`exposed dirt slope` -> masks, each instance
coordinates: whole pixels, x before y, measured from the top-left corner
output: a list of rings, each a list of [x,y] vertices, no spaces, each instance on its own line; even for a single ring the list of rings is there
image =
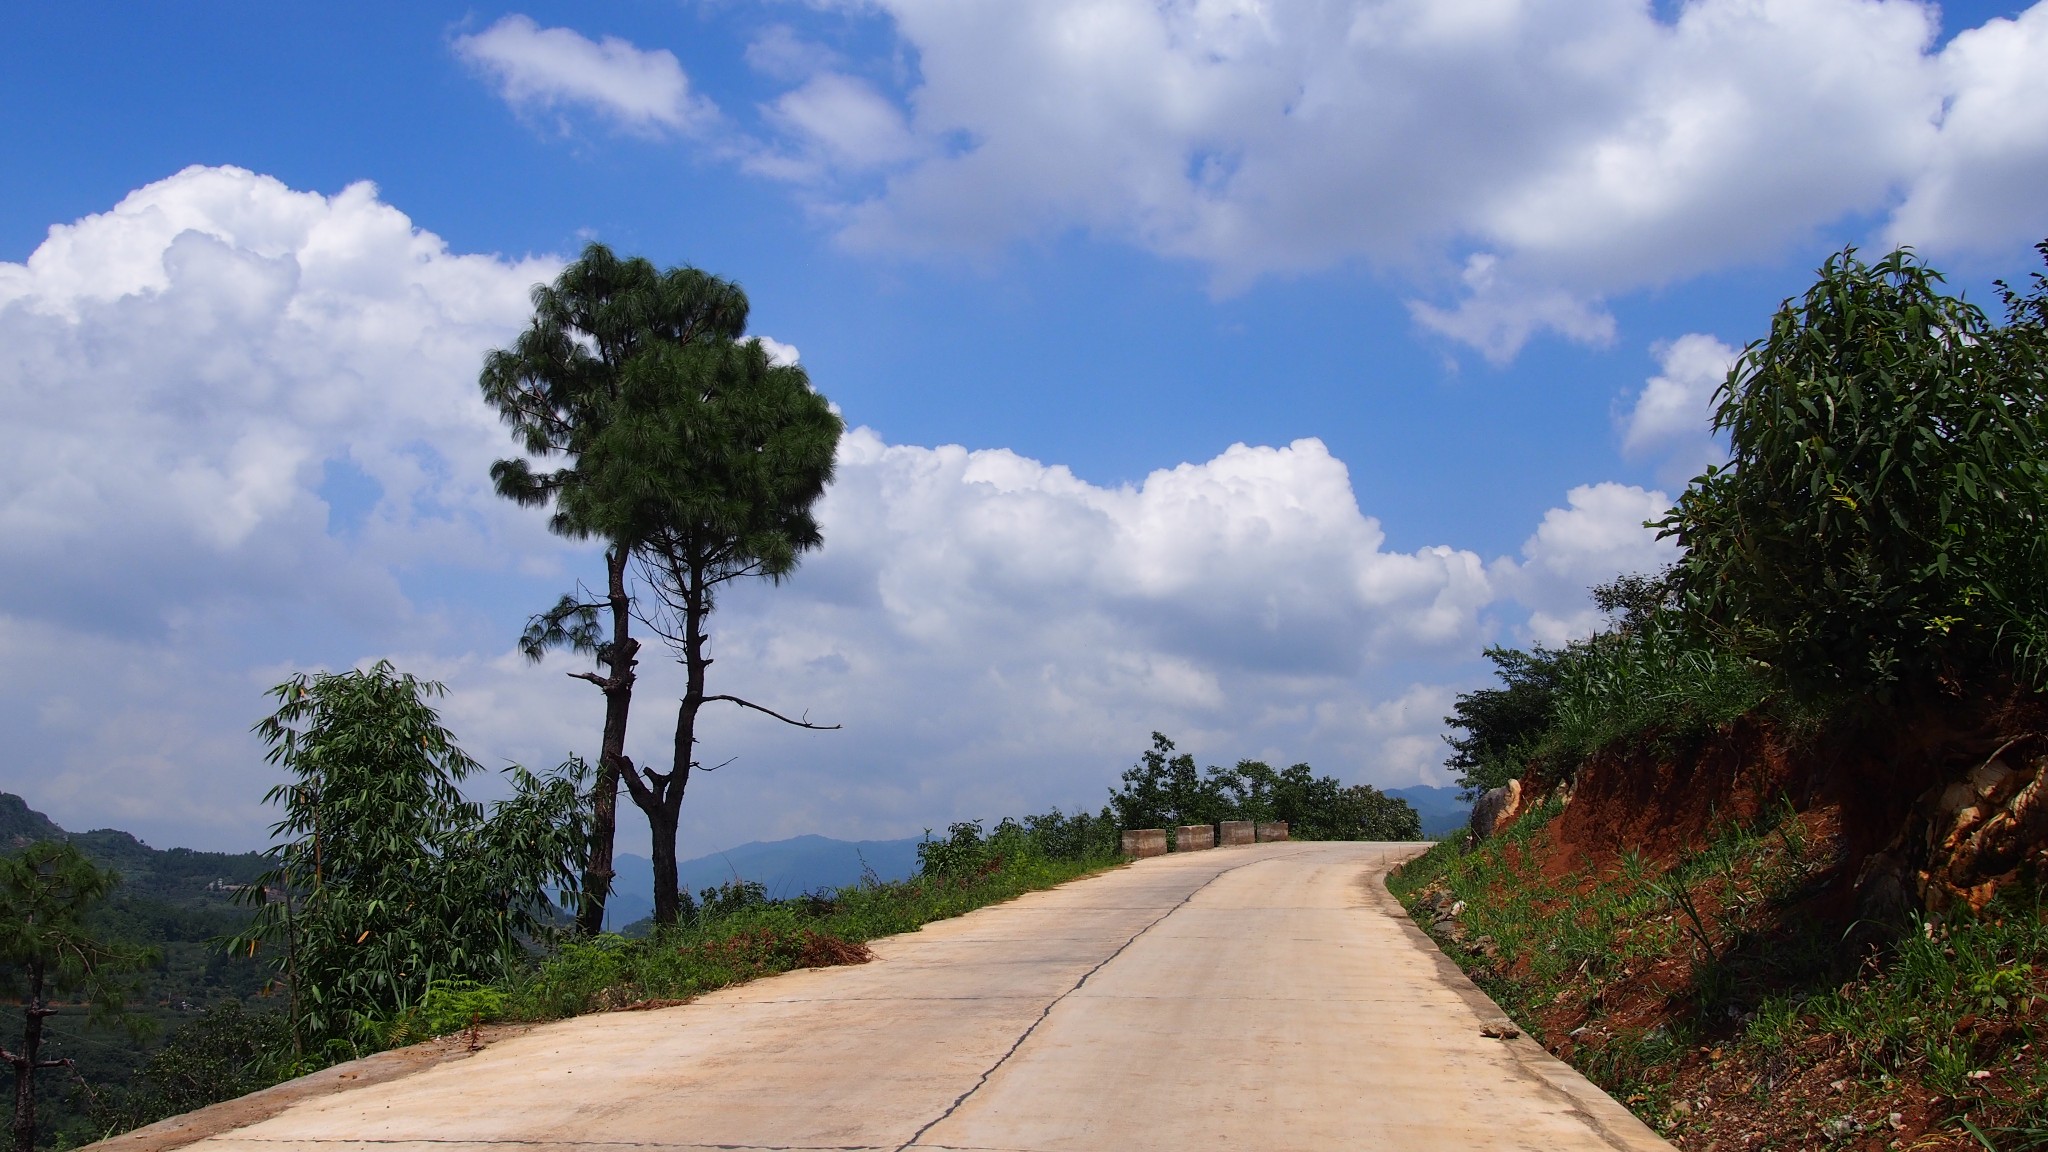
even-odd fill
[[[1479,846],[1446,845],[1402,872],[1394,888],[1476,978],[1547,1045],[1687,1148],[2008,1148],[2048,1146],[2048,1085],[2035,1050],[2048,1036],[2048,935],[2035,885],[2048,825],[2048,717],[2035,702],[2004,699],[1969,704],[1948,698],[1907,705],[1831,735],[1794,735],[1767,721],[1744,721],[1691,747],[1648,747],[1586,764],[1566,797],[1556,781],[1531,781],[1535,802],[1508,832]]]

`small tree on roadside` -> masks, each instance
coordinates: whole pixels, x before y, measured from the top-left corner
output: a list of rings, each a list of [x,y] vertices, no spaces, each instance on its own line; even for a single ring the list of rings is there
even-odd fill
[[[302,1056],[352,1052],[439,982],[503,977],[523,941],[545,933],[552,918],[551,889],[573,885],[588,831],[583,822],[582,765],[575,761],[544,777],[514,766],[509,772],[515,796],[489,810],[464,798],[458,784],[479,768],[455,743],[428,702],[445,690],[379,663],[367,670],[296,676],[272,690],[280,707],[255,728],[292,780],[273,787],[265,798],[286,810],[272,834],[282,839],[278,865],[253,892],[260,905],[251,927],[228,946],[252,956],[267,945],[276,974],[288,987],[294,1043]]]
[[[1200,772],[1192,755],[1178,752],[1174,741],[1155,730],[1151,737],[1151,746],[1141,753],[1139,761],[1121,775],[1121,789],[1111,790],[1110,806],[1120,828],[1165,828],[1213,822],[1234,817],[1235,807],[1225,792],[1226,779],[1221,770],[1212,767],[1206,777]]]
[[[685,692],[679,701],[669,769],[662,771],[620,760],[623,781],[650,824],[655,880],[655,921],[673,925],[680,911],[676,849],[681,804],[694,768],[698,712],[709,703],[730,703],[806,729],[837,728],[790,717],[742,697],[708,692],[709,620],[723,591],[737,581],[762,579],[777,583],[796,569],[802,555],[823,543],[813,508],[832,478],[843,422],[798,365],[774,365],[758,340],[720,345],[657,344],[644,350],[622,375],[621,404],[583,454],[589,491],[605,493],[622,519],[646,527],[636,547],[660,609],[647,615],[686,671]]]
[[[749,306],[738,286],[690,267],[660,272],[645,258],[620,259],[605,245],[593,243],[550,284],[535,286],[533,320],[511,347],[488,354],[479,385],[531,458],[499,459],[491,472],[499,494],[528,506],[555,505],[550,529],[569,538],[606,540],[606,580],[602,595],[565,594],[554,607],[533,617],[520,641],[523,653],[537,662],[552,648],[569,647],[593,657],[603,673],[572,673],[602,690],[606,708],[591,804],[591,841],[578,910],[578,925],[585,934],[600,932],[612,880],[616,802],[634,685],[638,641],[631,636],[633,602],[627,580],[630,561],[644,529],[626,514],[634,505],[591,485],[581,463],[585,448],[607,427],[619,403],[621,374],[633,357],[652,345],[729,344],[743,333]],[[548,471],[535,471],[533,460],[559,465]]]
[[[83,923],[85,915],[106,897],[119,880],[113,872],[98,868],[71,844],[46,841],[32,844],[17,854],[0,857],[0,971],[23,1010],[23,1031],[18,1052],[0,1048],[0,1054],[15,1074],[15,1101],[12,1129],[15,1152],[34,1152],[37,1128],[35,1082],[39,1070],[70,1066],[71,1060],[47,1058],[43,1050],[46,1021],[59,1010],[53,1004],[57,996],[85,1002],[95,1019],[122,1018],[127,986],[123,978],[151,961],[152,953],[103,940]]]
[[[1486,648],[1484,655],[1495,667],[1500,686],[1479,688],[1456,696],[1452,714],[1444,718],[1446,726],[1461,734],[1445,734],[1443,738],[1453,751],[1445,766],[1458,774],[1464,798],[1469,800],[1524,774],[1540,740],[1553,727],[1555,702],[1563,671],[1562,653],[1541,648],[1527,651],[1497,647]]]

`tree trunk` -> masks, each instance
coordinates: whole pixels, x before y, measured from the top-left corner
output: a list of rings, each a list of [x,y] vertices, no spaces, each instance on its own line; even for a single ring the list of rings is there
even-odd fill
[[[680,909],[680,894],[677,861],[680,809],[693,764],[694,724],[702,695],[702,669],[693,663],[690,678],[691,689],[679,706],[675,737],[674,766],[664,782],[666,786],[649,815],[655,866],[655,920],[658,927],[670,927],[678,921]]]
[[[39,962],[29,964],[29,995],[23,1000],[24,1020],[23,1046],[21,1054],[8,1054],[8,1062],[13,1065],[16,1079],[15,1106],[12,1127],[15,1152],[34,1152],[37,1123],[33,1076],[40,1065],[40,1051],[44,1021],[50,1010],[43,1003],[43,965]]]
[[[609,671],[603,689],[607,705],[601,749],[594,786],[590,848],[583,881],[578,920],[579,928],[586,937],[602,931],[607,900],[614,877],[614,850],[617,790],[620,784],[638,643],[630,637],[630,600],[626,592],[625,573],[632,550],[616,543],[607,555],[608,595],[613,633],[605,662]]]
[[[683,652],[687,675],[685,695],[679,703],[672,754],[672,768],[668,773],[644,772],[645,780],[628,765],[624,776],[633,799],[649,819],[655,876],[654,917],[657,928],[673,927],[680,915],[680,895],[677,868],[677,843],[680,809],[694,763],[694,724],[704,701],[705,670],[712,661],[703,654],[707,638],[702,630],[710,605],[701,569],[691,566],[682,596],[684,624]]]
[[[654,879],[654,920],[658,927],[671,927],[678,921],[680,912],[680,897],[677,849],[680,803],[670,804],[665,796],[647,812],[651,832]]]

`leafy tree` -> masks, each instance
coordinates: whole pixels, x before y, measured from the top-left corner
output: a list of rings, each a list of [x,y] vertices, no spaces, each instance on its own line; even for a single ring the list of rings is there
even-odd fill
[[[1027,816],[1021,821],[1004,817],[993,831],[985,833],[980,820],[950,823],[945,839],[933,839],[927,829],[926,838],[917,848],[921,875],[933,876],[988,872],[1019,860],[1114,860],[1119,849],[1117,829],[1107,809],[1098,814],[1081,812],[1069,817],[1056,808],[1046,813]]]
[[[631,634],[633,603],[627,582],[629,562],[646,528],[631,517],[635,504],[591,483],[581,461],[589,444],[609,426],[619,403],[622,373],[635,356],[651,346],[683,347],[728,344],[743,333],[749,304],[738,286],[690,267],[660,272],[644,258],[621,259],[603,244],[593,243],[550,284],[535,286],[533,320],[511,347],[489,353],[480,378],[482,390],[532,458],[560,466],[539,472],[528,458],[498,460],[491,470],[498,493],[529,507],[554,503],[551,530],[577,540],[594,537],[607,541],[605,590],[600,598],[574,593],[532,619],[521,640],[522,651],[536,662],[552,647],[570,647],[593,657],[603,673],[574,673],[601,689],[607,705],[592,799],[591,838],[578,912],[578,925],[587,935],[600,931],[612,879],[616,801],[634,684],[638,642]]]
[[[1501,686],[1477,689],[1457,696],[1446,724],[1464,735],[1444,735],[1453,752],[1445,765],[1458,774],[1465,799],[1471,799],[1522,775],[1541,738],[1552,727],[1555,698],[1563,671],[1563,653],[1539,648],[1527,652],[1495,646],[1485,650],[1485,657],[1492,663]]]
[[[1216,774],[1233,810],[1228,818],[1287,822],[1291,838],[1305,840],[1417,840],[1421,835],[1419,817],[1408,803],[1365,784],[1346,786],[1333,776],[1317,776],[1309,764],[1298,763],[1278,772],[1262,761],[1241,760],[1234,769]]]
[[[610,420],[590,439],[582,457],[586,490],[602,494],[620,520],[637,526],[636,549],[660,610],[646,614],[686,670],[686,688],[678,706],[670,768],[664,772],[619,758],[622,780],[651,825],[656,924],[674,925],[680,911],[676,851],[681,804],[696,762],[697,718],[705,704],[730,703],[800,727],[825,728],[739,697],[707,690],[709,620],[725,587],[739,580],[779,581],[794,571],[802,555],[823,542],[812,508],[832,478],[843,422],[798,365],[774,365],[758,341],[690,346],[666,342],[648,346],[627,366]]]
[[[1609,617],[1611,631],[1627,635],[1643,634],[1680,605],[1675,564],[1656,574],[1631,573],[1622,575],[1607,583],[1595,586],[1589,591],[1596,609]]]
[[[1340,826],[1352,834],[1337,838],[1382,841],[1414,841],[1422,839],[1420,815],[1406,799],[1388,795],[1371,786],[1360,784],[1347,788],[1341,799],[1341,808],[1344,813]]]
[[[139,1069],[139,1090],[132,1094],[119,1114],[99,1117],[110,1127],[130,1128],[238,1097],[274,1084],[285,1072],[291,1050],[290,1022],[281,1012],[247,1011],[239,1000],[228,999],[209,1007],[202,1015],[171,1032],[163,1044]]]
[[[1311,840],[1420,839],[1419,817],[1406,802],[1366,785],[1345,786],[1335,777],[1318,775],[1305,762],[1277,771],[1261,761],[1241,760],[1232,770],[1212,766],[1202,773],[1189,753],[1176,753],[1176,745],[1162,733],[1152,733],[1152,745],[1121,778],[1122,789],[1112,791],[1109,811],[1120,828],[1178,827],[1217,823],[1226,820],[1285,821],[1293,838]]]
[[[510,768],[514,797],[485,809],[463,797],[458,784],[478,770],[427,703],[445,690],[379,663],[368,670],[295,676],[271,691],[281,704],[256,730],[270,747],[268,759],[293,777],[265,797],[286,811],[272,834],[283,839],[278,865],[253,892],[259,906],[250,928],[229,945],[252,956],[268,945],[273,969],[288,985],[294,1042],[302,1056],[352,1051],[354,1038],[374,1035],[377,1024],[415,1004],[435,981],[502,977],[524,939],[544,932],[552,914],[549,890],[572,885],[588,833],[583,823],[582,766],[574,761],[546,777]]]
[[[1943,278],[1905,248],[1867,265],[1851,248],[1827,260],[1804,298],[1779,308],[1767,337],[1748,346],[1719,392],[1714,426],[1730,436],[1731,461],[1696,478],[1661,527],[1686,549],[1677,577],[1694,616],[1737,652],[1765,662],[1796,687],[1813,690],[1882,686],[1906,677],[1973,676],[2021,659],[2042,679],[2043,608],[2048,606],[2048,441],[2048,383],[2043,377],[2042,296],[2007,293],[2010,324],[2001,330],[1976,307],[1943,291]]]
[[[85,1001],[96,1019],[121,1018],[127,988],[122,978],[154,960],[151,953],[102,939],[83,920],[119,882],[115,873],[97,868],[73,844],[47,841],[31,844],[17,854],[0,857],[0,974],[22,1006],[23,1030],[19,1051],[0,1050],[15,1075],[15,1101],[12,1130],[16,1152],[33,1152],[37,1131],[36,1072],[71,1065],[71,1060],[47,1058],[43,1053],[45,1022],[58,1011],[53,1002],[59,996]]]
[[[1191,754],[1176,752],[1176,744],[1162,733],[1152,732],[1152,746],[1142,753],[1139,762],[1121,775],[1122,788],[1111,792],[1110,805],[1119,828],[1173,828],[1237,818],[1221,769],[1211,768],[1208,775],[1201,774]]]

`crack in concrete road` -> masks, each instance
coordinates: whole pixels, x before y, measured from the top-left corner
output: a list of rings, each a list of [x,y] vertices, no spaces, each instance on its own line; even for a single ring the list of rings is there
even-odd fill
[[[949,1118],[971,1097],[981,1090],[995,1073],[1016,1054],[1059,1005],[1086,985],[1090,979],[1118,958],[1137,941],[1184,907],[1198,895],[1224,876],[1256,861],[1247,861],[1219,872],[1130,936],[1109,955],[1092,967],[1062,993],[1046,1004],[1041,1012],[998,1059],[980,1074],[975,1083],[957,1097],[941,1114],[925,1124],[892,1152],[902,1152],[918,1144],[919,1140],[934,1127]]]
[[[1670,1152],[1642,1123],[1532,1042],[1483,1039],[1480,1028],[1505,1017],[1408,920],[1381,883],[1388,864],[1420,849],[1296,842],[1158,857],[873,943],[875,963],[788,973],[659,1010],[588,1016],[502,1035],[477,1053],[392,1052],[105,1142],[99,1152],[279,1152],[283,1149],[448,1152],[548,1148],[664,1152],[1163,1152],[1200,1144],[1263,1148],[1592,1152]]]

